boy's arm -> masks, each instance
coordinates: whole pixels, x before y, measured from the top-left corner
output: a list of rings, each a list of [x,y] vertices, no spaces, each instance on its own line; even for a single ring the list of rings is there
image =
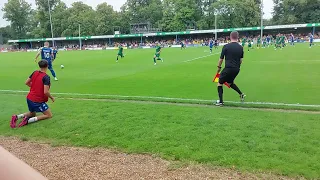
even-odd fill
[[[53,103],[55,101],[54,97],[51,95],[50,90],[50,83],[51,85],[50,81],[50,77],[49,76],[45,76],[43,79],[44,89],[44,93],[47,97],[51,99]]]
[[[32,84],[31,79],[32,78],[28,78],[25,83],[28,87],[31,87],[31,82]]]
[[[53,103],[55,101],[54,97],[51,95],[50,90],[49,92],[50,86],[48,85],[44,85],[44,93],[47,97],[51,99]]]
[[[33,72],[26,81],[25,84],[29,87],[31,87],[32,81],[31,79],[34,73],[35,72]]]

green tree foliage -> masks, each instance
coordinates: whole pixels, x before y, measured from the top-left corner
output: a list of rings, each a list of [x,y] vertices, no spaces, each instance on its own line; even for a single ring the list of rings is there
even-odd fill
[[[131,23],[144,23],[149,22],[152,24],[157,24],[157,22],[161,20],[163,15],[163,5],[161,0],[127,0],[123,8],[123,12],[126,12],[128,17]]]
[[[115,25],[118,26],[119,29],[120,27],[121,33],[130,33],[130,25],[132,22],[130,20],[130,14],[127,9],[127,7],[128,6],[124,5],[121,7],[121,11],[117,13],[117,22],[115,22]]]
[[[273,17],[273,21],[278,24],[282,24],[301,23],[309,23],[320,22],[320,1],[318,0],[273,0],[274,4],[275,4],[274,9]]]
[[[53,30],[55,37],[66,36],[78,36],[80,23],[81,27],[81,35],[96,35],[113,34],[115,29],[120,29],[121,33],[130,33],[130,24],[137,23],[151,23],[153,27],[160,28],[164,31],[181,31],[189,29],[211,29],[215,28],[215,17],[217,17],[217,28],[260,26],[261,11],[260,13],[261,0],[161,0],[128,0],[121,8],[120,12],[115,11],[112,6],[105,3],[99,4],[95,9],[81,2],[75,2],[69,7],[61,0],[49,0],[49,5],[47,0],[35,0],[37,6],[35,10],[31,10],[31,5],[24,0],[9,0],[2,9],[4,12],[4,18],[10,22],[10,35],[2,28],[3,37],[20,38],[32,38],[51,37],[51,30],[49,18],[49,8],[52,14]],[[272,20],[264,20],[265,24],[269,25],[276,24],[303,23],[320,22],[320,0],[273,0],[275,5]]]
[[[33,31],[30,33],[36,38],[47,37],[51,37],[51,30],[49,12],[48,5],[48,1],[44,0],[40,0],[36,1],[38,2],[37,6],[40,10],[35,11],[33,17]],[[68,16],[69,18],[69,12],[67,7],[65,3],[59,0],[50,0],[50,9],[52,16],[53,32],[55,37],[57,37],[61,36],[63,31],[67,28],[67,22],[66,20]]]
[[[1,27],[0,30],[0,38],[3,38],[1,39],[0,40],[0,44],[2,43],[6,44],[9,39],[13,38],[13,36],[12,32],[13,32],[11,27],[9,26],[5,26],[7,27]]]
[[[215,28],[215,10],[213,6],[211,5],[213,4],[218,1],[216,0],[202,0],[202,17],[198,23],[198,27],[201,29],[210,29]]]
[[[21,38],[26,37],[28,31],[29,31],[28,27],[29,27],[30,18],[32,10],[31,9],[31,5],[24,0],[8,0],[8,2],[4,4],[4,6],[1,11],[4,11],[4,16],[2,17],[11,23],[11,27],[13,31],[13,36],[17,38]]]
[[[163,2],[165,7],[164,12],[163,18],[161,22],[162,28],[167,31],[179,31],[189,29],[197,29],[197,24],[201,19],[203,14],[202,9],[203,5],[203,1],[195,0],[164,0]]]
[[[57,6],[61,6],[61,3],[63,3],[59,0],[49,0],[49,2],[48,4],[48,0],[35,0],[37,6],[35,19],[38,23],[37,27],[33,32],[32,34],[37,37],[51,37],[51,30],[50,21],[49,10],[50,10],[52,14]],[[56,35],[58,34],[53,34]]]
[[[218,19],[218,27],[221,28],[242,27],[244,27],[259,26],[261,17],[260,6],[260,4],[256,4],[256,0],[244,0],[240,1],[236,0],[221,0],[212,4],[212,7],[213,11],[217,13]]]
[[[117,13],[114,11],[112,6],[107,4],[108,3],[102,3],[97,6],[96,13],[96,24],[97,22],[96,33],[99,34],[113,34],[114,32],[114,27],[116,26],[118,13]]]
[[[63,36],[63,32],[68,28],[68,23],[67,18],[70,17],[70,13],[69,10],[64,2],[59,1],[55,7],[52,11],[52,18],[53,28],[54,36],[58,37]]]
[[[78,36],[79,34],[79,24],[81,27],[81,35],[85,36],[94,35],[96,34],[97,22],[96,20],[97,16],[96,11],[93,10],[92,7],[85,4],[81,2],[76,2],[71,5],[73,6],[68,9],[68,15],[64,21],[66,21],[67,27],[62,33],[63,36]]]

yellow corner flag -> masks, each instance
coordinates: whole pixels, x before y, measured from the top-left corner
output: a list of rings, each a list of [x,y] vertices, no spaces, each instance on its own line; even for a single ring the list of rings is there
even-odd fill
[[[220,75],[221,74],[217,73],[213,80],[213,82],[218,83],[219,81]],[[229,84],[226,82],[223,84],[228,87],[229,88],[230,88]]]

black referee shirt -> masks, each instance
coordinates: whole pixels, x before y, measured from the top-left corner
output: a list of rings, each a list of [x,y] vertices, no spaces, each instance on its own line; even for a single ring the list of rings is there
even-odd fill
[[[220,58],[223,59],[225,59],[225,68],[236,68],[240,69],[241,63],[240,59],[241,60],[243,58],[244,54],[243,47],[237,42],[231,42],[231,43],[224,45],[223,49],[222,50]]]

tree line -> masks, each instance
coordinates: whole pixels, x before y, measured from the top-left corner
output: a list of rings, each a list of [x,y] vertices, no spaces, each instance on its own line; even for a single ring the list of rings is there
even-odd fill
[[[3,18],[10,22],[9,26],[0,28],[0,35],[2,35],[4,42],[9,39],[34,38],[51,37],[51,28],[49,18],[49,8],[52,14],[53,32],[55,37],[78,36],[78,28],[81,24],[81,34],[84,36],[114,34],[115,27],[120,29],[122,34],[130,33],[130,24],[137,23],[151,23],[153,27],[159,28],[163,31],[182,31],[188,29],[211,29],[215,28],[215,15],[217,18],[217,27],[221,28],[244,27],[259,26],[261,15],[261,0],[160,0],[129,0],[122,6],[120,11],[115,11],[112,6],[106,3],[99,4],[95,9],[81,2],[75,2],[69,7],[61,0],[49,0],[49,5],[47,0],[35,0],[36,4],[36,9],[32,9],[30,4],[23,0],[10,0],[1,8],[4,13]],[[279,24],[306,23],[320,22],[320,0],[273,0],[275,5],[272,19],[265,20],[266,25]]]

